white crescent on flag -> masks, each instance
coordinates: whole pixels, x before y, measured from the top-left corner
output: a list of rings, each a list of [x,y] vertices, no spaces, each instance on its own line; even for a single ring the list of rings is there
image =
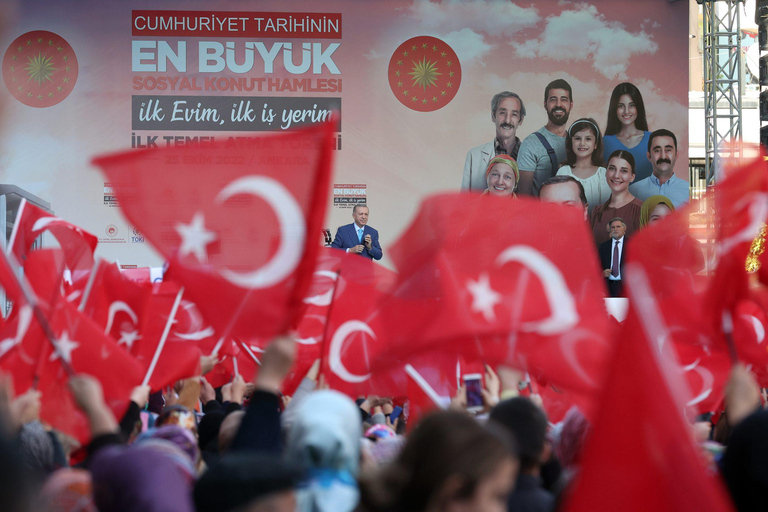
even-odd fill
[[[31,322],[33,315],[33,311],[32,307],[28,305],[24,305],[19,310],[19,317],[15,336],[12,338],[7,338],[0,341],[0,357],[6,354],[11,348],[20,343],[26,334]]]
[[[691,406],[698,404],[710,396],[713,390],[714,381],[714,377],[709,369],[699,366],[700,358],[697,358],[692,364],[682,366],[683,371],[687,373],[692,371],[698,374],[702,380],[702,386],[697,395],[689,401],[688,401],[686,405]]]
[[[594,380],[583,367],[579,361],[576,352],[576,346],[579,341],[591,339],[598,340],[602,340],[600,337],[596,336],[592,332],[582,329],[576,329],[565,333],[559,339],[560,347],[566,359],[574,372],[590,387],[597,388],[598,384]]]
[[[496,265],[500,267],[509,262],[515,261],[522,264],[537,276],[544,290],[551,313],[549,317],[539,321],[523,323],[520,329],[536,332],[542,335],[553,335],[567,332],[579,323],[579,319],[574,298],[570,291],[560,270],[541,252],[529,246],[521,245],[507,247],[496,259]]]
[[[118,300],[111,303],[108,309],[108,318],[104,333],[109,334],[113,325],[115,316],[117,312],[125,312],[130,317],[135,327],[138,323],[138,318],[136,314],[128,304],[123,301]]]
[[[209,326],[203,329],[204,320],[193,302],[185,300],[182,300],[180,307],[184,309],[191,318],[190,325],[190,331],[186,333],[180,333],[175,330],[173,332],[174,336],[185,340],[194,341],[198,341],[213,336],[215,333],[213,327]],[[174,323],[179,322],[175,318]]]
[[[758,345],[764,341],[766,332],[765,327],[762,323],[756,316],[749,314],[742,314],[741,317],[748,321],[749,321],[755,332],[756,337],[756,341]]]
[[[343,380],[353,383],[358,383],[366,381],[370,377],[370,373],[365,375],[361,375],[350,373],[341,360],[341,348],[348,336],[356,332],[362,332],[368,334],[371,338],[376,339],[375,333],[366,323],[359,320],[351,320],[342,324],[335,332],[331,340],[329,351],[329,368]]]
[[[327,291],[322,294],[315,295],[305,298],[302,302],[317,306],[326,306],[330,305],[334,291],[334,286],[331,286]],[[330,278],[334,282],[338,280],[338,275],[336,272],[324,270],[320,270],[313,273],[316,275]]]
[[[292,273],[301,261],[306,233],[306,228],[302,208],[291,193],[281,184],[272,178],[261,176],[246,176],[233,181],[220,191],[215,200],[220,203],[237,194],[250,194],[263,199],[271,206],[277,217],[280,228],[280,244],[273,258],[256,270],[245,273],[236,272],[225,268],[220,270],[220,275],[232,284],[245,289],[268,288],[282,281]]]

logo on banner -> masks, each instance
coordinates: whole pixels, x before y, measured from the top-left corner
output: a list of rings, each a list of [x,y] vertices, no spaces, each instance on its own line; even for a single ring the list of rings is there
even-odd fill
[[[389,63],[388,76],[391,89],[400,102],[411,109],[422,112],[429,112],[437,110],[448,104],[457,94],[461,80],[461,66],[457,55],[449,45],[438,38],[427,36],[418,36],[405,41],[395,50]]]
[[[113,238],[118,234],[118,227],[113,224],[109,224],[105,229],[105,234],[110,237]]]
[[[57,34],[46,31],[32,31],[24,34],[15,39],[6,50],[2,63],[3,78],[7,88],[16,99],[25,105],[40,108],[49,107],[60,103],[72,92],[78,77],[78,63],[74,51],[67,41]]]
[[[143,233],[139,230],[135,228],[132,229],[131,243],[144,243],[145,241]]]

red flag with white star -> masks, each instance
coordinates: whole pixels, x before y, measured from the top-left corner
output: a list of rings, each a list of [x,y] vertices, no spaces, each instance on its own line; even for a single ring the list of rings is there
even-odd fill
[[[83,443],[89,439],[86,419],[77,408],[67,386],[68,376],[59,359],[64,359],[75,373],[87,374],[96,378],[101,384],[106,402],[118,419],[122,417],[128,405],[132,389],[141,383],[142,371],[136,360],[102,332],[101,328],[66,301],[60,299],[50,320],[52,328],[57,337],[55,351],[48,340],[41,335],[35,342],[43,348],[40,353],[38,389],[42,392],[41,419],[49,423],[55,428],[73,436]]]
[[[158,390],[179,380],[200,375],[200,358],[203,354],[195,341],[180,339],[171,335],[178,313],[179,307],[174,308],[174,304],[177,300],[180,304],[186,290],[181,290],[176,283],[166,281],[152,285],[152,292],[147,298],[144,304],[144,309],[140,314],[140,322],[139,333],[131,345],[130,352],[142,367],[145,375],[151,375],[148,383],[154,390]]]
[[[124,214],[171,263],[176,278],[216,330],[226,336],[247,338],[272,336],[285,331],[295,322],[314,268],[326,207],[331,167],[333,122],[277,135],[256,137],[247,144],[218,143],[209,147],[181,147],[128,152],[95,159],[113,185]]]
[[[48,231],[55,237],[64,253],[65,261],[68,268],[74,271],[90,269],[94,262],[93,257],[98,241],[97,237],[77,226],[45,211],[24,199],[21,200],[8,246],[9,254],[13,254],[20,265],[24,266],[27,255],[36,239],[44,232]]]
[[[587,225],[575,209],[531,200],[452,194],[432,197],[423,202],[412,224],[390,251],[399,271],[397,283],[391,293],[397,300],[383,309],[390,343],[389,353],[401,358],[410,353],[452,350],[461,354],[469,361],[484,361],[492,365],[504,363],[526,368],[535,378],[566,388],[587,392],[598,388],[608,349],[609,324],[603,301],[603,285],[596,253]],[[381,357],[378,363],[388,364],[387,357]]]
[[[727,512],[733,510],[721,480],[706,468],[704,458],[694,443],[689,426],[683,414],[682,397],[688,393],[676,362],[673,346],[669,344],[660,352],[658,344],[668,333],[660,308],[648,286],[649,278],[640,266],[631,269],[628,261],[626,277],[629,281],[631,311],[610,363],[609,375],[603,387],[600,398],[601,405],[581,459],[581,467],[570,494],[566,497],[564,511],[672,511],[687,510]]]
[[[82,305],[82,311],[98,325],[103,328],[104,333],[109,335],[127,350],[131,350],[135,341],[140,337],[141,318],[151,291],[151,285],[147,283],[137,283],[125,278],[115,263],[99,260],[95,268],[88,294]]]
[[[388,347],[379,304],[386,302],[386,292],[394,282],[396,274],[380,265],[354,255],[344,255],[338,267],[338,273],[333,294],[333,302],[329,304],[327,320],[322,339],[321,371],[330,387],[352,396],[371,393],[392,395],[405,394],[405,376],[401,366],[395,370],[401,374],[401,386],[394,385],[391,373],[385,372],[372,373],[373,363]]]

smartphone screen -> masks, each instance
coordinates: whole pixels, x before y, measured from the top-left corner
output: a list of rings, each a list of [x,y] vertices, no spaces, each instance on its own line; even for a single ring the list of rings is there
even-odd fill
[[[399,417],[402,412],[403,408],[399,406],[395,406],[390,416],[390,421],[393,422]]]
[[[467,406],[469,410],[483,407],[482,386],[482,382],[480,376],[475,377],[465,376],[464,381],[466,386],[467,398]]]

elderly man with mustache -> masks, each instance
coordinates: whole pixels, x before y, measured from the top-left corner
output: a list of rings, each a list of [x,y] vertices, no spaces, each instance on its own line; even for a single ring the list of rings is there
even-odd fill
[[[566,161],[566,124],[573,106],[573,96],[572,89],[569,83],[562,79],[557,79],[547,85],[545,89],[545,98],[544,105],[548,116],[548,120],[545,126],[525,138],[523,142],[517,159],[520,172],[520,179],[518,189],[518,194],[538,196],[542,184],[551,177],[555,176],[561,163]]]
[[[643,201],[654,195],[662,195],[670,199],[676,209],[689,202],[689,185],[686,180],[676,177],[674,173],[674,168],[678,153],[676,136],[670,130],[660,129],[651,133],[649,140],[647,156],[653,167],[652,175],[633,184],[628,188],[631,194]]]
[[[482,192],[487,188],[486,179],[486,169],[491,158],[504,154],[516,159],[522,142],[516,135],[516,130],[523,122],[526,112],[522,99],[515,92],[503,91],[493,96],[491,103],[491,118],[496,128],[496,135],[494,141],[472,148],[467,154],[464,169],[461,190]]]

